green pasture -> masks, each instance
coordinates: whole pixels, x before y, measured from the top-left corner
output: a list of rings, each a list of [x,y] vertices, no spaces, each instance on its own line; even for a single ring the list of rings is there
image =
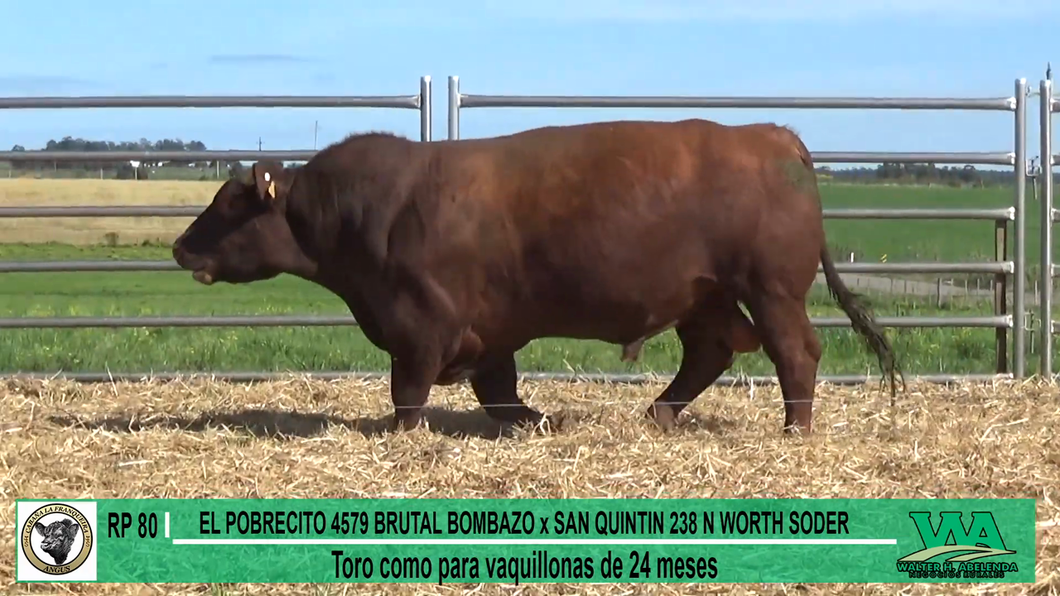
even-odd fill
[[[385,370],[389,364],[385,354],[369,344],[356,327],[332,328],[295,328],[60,329],[0,331],[0,371],[61,371],[274,370]],[[312,284],[288,277],[242,286],[201,286],[181,272],[124,273],[0,274],[0,316],[96,316],[260,314],[348,314],[340,300]],[[638,363],[630,365],[619,362],[619,348],[597,342],[553,339],[534,342],[517,355],[521,369],[533,371],[626,372],[673,372],[680,359],[680,348],[672,331],[646,344]],[[890,329],[890,333],[907,373],[950,372],[993,372],[995,332],[991,329]],[[825,348],[821,373],[852,374],[876,371],[874,358],[861,349],[860,339],[848,329],[818,329]],[[923,315],[990,315],[991,303],[957,299],[938,308],[933,298],[869,295],[878,316]],[[740,356],[733,372],[772,374],[774,369],[762,353]],[[83,257],[139,258],[151,249],[121,248],[76,251]],[[810,311],[815,316],[843,316],[821,289],[814,293]]]
[[[858,261],[879,262],[921,261],[928,262],[995,261],[994,222],[986,220],[847,220],[830,218],[826,220],[826,232],[836,260],[845,260],[850,251],[854,251]],[[960,188],[941,186],[894,186],[847,184],[825,184],[820,187],[825,209],[866,208],[974,208],[979,209],[1006,208],[1014,205],[1014,187]],[[1028,184],[1025,208],[1027,275],[1036,278],[1040,259],[1040,206]],[[1015,222],[1008,222],[1008,254],[1012,255],[1015,248]],[[960,275],[944,273],[943,277],[961,279]]]

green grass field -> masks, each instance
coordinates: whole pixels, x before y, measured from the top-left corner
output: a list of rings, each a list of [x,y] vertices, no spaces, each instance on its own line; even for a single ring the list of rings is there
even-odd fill
[[[242,328],[4,330],[0,348],[0,371],[94,371],[387,370],[387,356],[369,344],[356,327],[346,328]],[[112,273],[0,274],[0,316],[174,315],[179,314],[348,314],[342,302],[322,289],[290,277],[244,286],[199,286],[185,273]],[[993,258],[993,223],[986,221],[826,221],[826,227],[838,261],[851,249],[863,260],[912,261],[987,261]],[[521,369],[531,371],[636,372],[675,372],[681,351],[672,331],[646,344],[639,362],[629,365],[619,362],[619,347],[589,341],[538,340],[517,355]],[[995,367],[994,329],[889,329],[906,373],[990,373]],[[1011,190],[829,185],[823,187],[826,208],[871,207],[1005,207],[1011,203]],[[0,244],[0,260],[115,259],[171,259],[165,237],[160,242],[128,246],[78,246],[67,244]],[[821,374],[877,374],[875,358],[863,351],[859,338],[847,329],[818,329],[825,348]],[[938,309],[933,297],[869,295],[878,316],[915,315],[993,315],[990,301],[957,300]],[[773,374],[773,367],[762,352],[739,357],[732,373]],[[1037,204],[1028,199],[1027,245],[1029,264],[1037,262],[1038,230]],[[843,316],[821,289],[815,293],[810,311],[815,316]],[[1034,355],[1028,354],[1028,373],[1035,369]],[[123,220],[110,220],[117,231]]]
[[[122,329],[6,330],[0,350],[4,370],[39,371],[245,370],[381,370],[389,365],[384,354],[367,343],[357,328],[307,328]],[[182,273],[154,272],[105,275],[86,273],[47,276],[42,274],[7,274],[0,284],[0,315],[5,316],[120,316],[194,314],[348,314],[339,299],[303,281],[288,277],[246,286],[200,286]],[[681,355],[672,331],[646,344],[640,362],[627,366],[618,360],[619,348],[591,341],[543,340],[533,343],[518,355],[523,370],[635,372],[646,371],[673,372]],[[908,372],[990,372],[994,366],[993,329],[895,329],[890,331]],[[864,353],[857,337],[847,329],[820,329],[825,348],[822,371],[828,373],[875,372],[872,358]],[[874,301],[878,315],[924,315],[940,311],[928,303],[911,299],[880,299]],[[751,374],[772,374],[772,368],[762,353],[740,357],[735,370]],[[944,310],[953,315],[991,314],[989,303],[957,305]],[[818,291],[811,313],[816,316],[842,316]]]
[[[880,261],[884,255],[888,262],[912,261],[973,262],[994,260],[994,223],[990,221],[932,220],[852,220],[826,219],[826,230],[830,245],[834,247],[837,259],[853,250],[861,261]],[[821,186],[823,205],[829,209],[858,208],[1003,208],[1013,206],[1015,190],[1008,188],[965,189],[945,187],[907,187],[834,184]],[[1040,261],[1040,206],[1028,188],[1026,203],[1026,250],[1028,275],[1037,275],[1037,265]],[[1008,249],[1010,256],[1014,250],[1014,222],[1009,224]]]

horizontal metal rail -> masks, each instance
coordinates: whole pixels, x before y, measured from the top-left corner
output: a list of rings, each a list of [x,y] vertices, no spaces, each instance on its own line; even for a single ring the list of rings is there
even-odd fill
[[[420,95],[346,96],[192,96],[170,95],[146,96],[90,96],[68,97],[0,97],[0,109],[132,108],[308,108],[312,107],[343,108],[350,107],[419,109],[421,104]]]
[[[30,373],[16,372],[0,373],[0,378],[9,379],[44,380],[59,379],[84,383],[120,383],[150,381],[168,382],[178,380],[206,379],[231,383],[251,383],[279,381],[295,378],[309,378],[323,381],[346,380],[384,380],[390,377],[390,373],[379,371],[309,371],[303,372],[220,371],[216,372],[113,372]],[[675,376],[671,374],[632,374],[521,372],[518,377],[523,381],[594,382],[635,385],[669,382]],[[950,384],[968,382],[985,382],[1013,379],[1013,374],[939,374],[910,375],[905,378],[907,383],[921,382],[935,384]],[[779,381],[775,376],[727,376],[718,379],[713,385],[720,386],[774,385]],[[817,382],[838,385],[860,385],[879,382],[881,377],[866,375],[818,375]]]
[[[305,326],[310,327],[357,326],[357,321],[351,316],[290,315],[286,316],[257,315],[237,316],[196,316],[96,317],[92,316],[78,317],[10,317],[0,318],[0,329],[91,328],[144,328],[183,327],[266,327]]]
[[[814,152],[810,154],[816,163],[881,163],[885,162],[906,163],[965,164],[988,165],[1015,165],[1015,154],[1011,152]]]
[[[902,208],[894,209],[874,208],[824,209],[824,219],[874,219],[929,220],[973,220],[1014,221],[1016,217],[1016,211],[1014,207],[981,209],[973,208],[956,208],[952,209],[938,208]],[[0,218],[3,212],[0,208]]]
[[[69,272],[133,272],[184,271],[173,260],[87,260],[57,261],[0,261],[0,273]],[[907,263],[857,263],[841,262],[835,263],[836,270],[841,273],[884,274],[888,273],[903,274],[967,273],[1001,274],[1014,272],[1014,264],[1011,260],[1000,262],[952,263],[911,262]],[[823,272],[823,267],[819,265],[818,272]]]
[[[954,263],[909,262],[887,263],[872,263],[868,262],[856,263],[835,263],[836,270],[841,273],[857,273],[872,274],[895,273],[918,274],[949,273],[1010,273],[1014,271],[1014,263],[1010,261],[991,261],[993,262],[965,263],[960,262]],[[824,267],[818,266],[818,272],[822,272]]]
[[[0,161],[25,162],[114,162],[137,161],[249,161],[269,159],[279,161],[307,161],[317,152],[312,150],[288,150],[266,151],[242,150],[168,151],[57,151],[35,150],[31,151],[0,151]],[[909,163],[971,164],[992,165],[1014,165],[1015,155],[1011,152],[813,152],[812,157],[817,163],[881,163],[886,162]]]
[[[20,206],[0,207],[0,218],[107,217],[195,217],[204,210],[206,206],[48,206],[42,207]],[[823,209],[824,219],[846,219],[859,220],[863,219],[938,220],[976,220],[1013,221],[1016,216],[1014,207],[985,209],[967,208],[944,209],[940,208],[903,208],[895,209],[873,208],[857,208]],[[1054,216],[1060,212],[1054,210]]]
[[[318,151],[310,150],[216,150],[194,151],[128,151],[124,150],[108,151],[57,151],[36,150],[32,151],[0,151],[0,161],[23,162],[113,162],[138,161],[250,161],[265,160],[288,161],[307,161]]]
[[[198,316],[96,317],[92,316],[76,317],[12,317],[0,318],[0,329],[93,328],[150,328],[173,327],[270,327],[293,326],[358,326],[357,320],[353,316],[286,315],[220,316]],[[1012,315],[976,317],[878,317],[877,322],[884,327],[897,328],[932,327],[963,327],[1008,328],[1012,327]],[[837,328],[851,326],[850,320],[844,317],[828,318],[810,318],[815,327]]]
[[[1015,111],[1017,100],[1013,97],[979,98],[912,98],[830,97],[766,97],[744,96],[717,97],[675,96],[533,96],[461,94],[459,96],[459,107],[464,108],[505,107],[645,108],[753,108],[837,109],[965,110]]]
[[[0,207],[0,219],[7,218],[44,218],[77,217],[107,218],[112,217],[197,217],[207,207],[203,206],[48,206],[44,207],[12,206],[10,207]]]
[[[0,273],[72,272],[141,272],[164,271],[181,271],[180,267],[172,260],[109,261],[103,260],[79,260],[77,261],[0,261]]]
[[[877,323],[884,327],[895,328],[1012,328],[1013,315],[1001,315],[999,316],[964,316],[942,317],[934,316],[914,317],[876,317]],[[812,317],[811,321],[815,327],[826,328],[842,328],[851,326],[851,321],[846,317],[823,318]]]

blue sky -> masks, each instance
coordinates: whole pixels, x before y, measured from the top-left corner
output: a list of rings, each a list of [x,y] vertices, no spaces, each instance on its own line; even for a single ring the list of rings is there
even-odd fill
[[[1060,2],[1045,0],[736,0],[586,0],[338,1],[272,2],[257,0],[125,2],[63,1],[9,3],[0,42],[0,95],[243,94],[416,94],[421,74],[434,78],[434,139],[446,137],[446,78],[458,74],[465,93],[517,94],[1010,96],[1015,78],[1024,77],[1035,91],[1049,60],[1060,67]],[[308,149],[313,147],[314,120],[319,122],[318,147],[358,130],[390,130],[418,139],[419,116],[414,110],[356,109],[63,110],[12,110],[0,112],[0,144],[5,150],[17,143],[32,149],[63,135],[115,140],[172,137],[201,140],[214,149],[255,149],[260,135],[264,149]],[[768,120],[793,125],[814,151],[1009,151],[1013,145],[1011,113],[760,110],[625,110],[479,108],[462,111],[462,137],[502,134],[537,126],[619,118],[675,119],[696,116],[732,123]],[[1028,108],[1028,156],[1037,156],[1037,99]]]

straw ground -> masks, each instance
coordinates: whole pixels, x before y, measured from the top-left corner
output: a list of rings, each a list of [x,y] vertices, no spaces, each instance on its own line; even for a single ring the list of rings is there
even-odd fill
[[[397,436],[384,433],[390,410],[386,381],[348,380],[324,383],[295,378],[285,381],[242,386],[201,381],[82,385],[61,381],[0,380],[0,495],[0,584],[11,593],[151,594],[156,593],[294,594],[397,593],[466,593],[470,587],[429,585],[367,586],[256,585],[238,586],[171,585],[14,586],[14,498],[242,497],[647,497],[939,498],[1014,497],[1037,499],[1037,581],[1036,585],[643,585],[486,585],[473,588],[479,594],[885,594],[1060,594],[1060,404],[1056,385],[1003,383],[944,387],[911,384],[893,405],[876,387],[840,388],[821,386],[815,408],[815,433],[808,437],[784,437],[778,432],[783,412],[777,387],[712,388],[700,397],[675,433],[662,433],[642,419],[643,409],[661,387],[523,381],[521,390],[531,404],[546,411],[564,413],[575,423],[550,435],[516,434],[498,437],[498,428],[482,413],[466,385],[433,390],[428,428]]]

